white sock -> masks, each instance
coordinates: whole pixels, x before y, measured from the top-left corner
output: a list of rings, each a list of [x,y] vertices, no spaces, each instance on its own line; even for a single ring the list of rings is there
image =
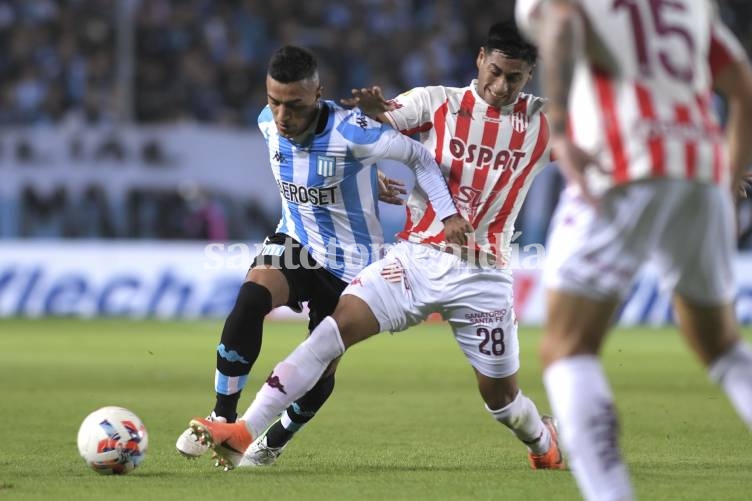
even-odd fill
[[[544,382],[551,405],[560,427],[560,443],[568,453],[569,463],[584,498],[589,501],[632,500],[633,496],[629,475],[618,448],[618,426],[612,394],[598,358],[593,355],[580,355],[559,360],[544,370]]]
[[[543,423],[534,403],[522,393],[521,389],[513,401],[501,409],[492,410],[486,404],[486,408],[496,420],[507,426],[534,454],[543,454],[549,450],[551,437],[549,430]]]
[[[336,323],[332,317],[326,317],[314,330],[306,340],[302,343],[283,361],[276,366],[267,380],[257,393],[254,400],[241,418],[245,423],[253,437],[257,437],[278,416],[291,404],[314,386],[330,363],[344,353],[344,346]]]
[[[740,341],[712,364],[709,369],[710,378],[721,386],[739,415],[750,429],[752,429],[752,348],[747,342]]]

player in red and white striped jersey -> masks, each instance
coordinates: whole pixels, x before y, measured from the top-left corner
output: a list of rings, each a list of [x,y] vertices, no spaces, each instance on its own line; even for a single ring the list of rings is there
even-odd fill
[[[501,95],[495,95],[493,85],[486,80],[475,80],[463,88],[436,86],[417,88],[402,94],[389,103],[391,109],[380,117],[408,136],[418,132],[420,141],[432,151],[444,174],[458,210],[472,225],[475,231],[472,244],[477,252],[484,252],[508,262],[515,220],[534,177],[549,162],[548,145],[548,125],[541,111],[543,99],[520,92],[515,100],[509,89],[503,90]],[[418,188],[408,197],[406,226],[397,236],[411,242],[445,245],[442,226],[424,192]],[[493,58],[480,51],[479,66],[495,65]],[[514,78],[527,79],[526,71],[517,71]]]
[[[548,159],[548,126],[541,112],[541,99],[519,93],[532,74],[538,50],[522,38],[513,23],[494,24],[477,58],[478,78],[465,88],[429,87],[412,90],[389,104],[374,87],[355,94],[365,111],[409,134],[419,130],[421,141],[432,150],[446,178],[459,213],[470,222],[468,244],[460,253],[448,252],[441,225],[424,193],[416,189],[408,201],[409,218],[402,239],[384,258],[363,269],[343,292],[337,307],[288,358],[276,366],[270,378],[242,418],[252,436],[264,430],[271,419],[316,382],[327,366],[349,347],[382,331],[402,331],[438,311],[449,323],[457,341],[474,370],[482,397],[491,416],[508,427],[527,447],[532,468],[559,469],[564,467],[552,418],[541,417],[534,403],[519,390],[516,377],[519,366],[519,347],[513,297],[511,271],[505,266],[514,220],[531,181]],[[258,464],[264,441],[264,434],[249,448],[239,466]]]
[[[703,1],[678,3],[660,1],[651,6],[640,0],[620,0],[606,1],[585,0],[576,2],[587,19],[599,21],[590,24],[590,33],[601,33],[602,47],[591,47],[596,54],[572,66],[573,76],[568,105],[568,124],[571,140],[609,168],[605,170],[593,169],[587,172],[587,188],[595,197],[612,186],[652,177],[686,179],[723,184],[730,182],[723,137],[710,104],[712,77],[730,62],[744,56],[743,48],[725,26],[717,19],[710,20],[709,2]],[[524,21],[525,15],[544,1],[534,0],[518,3]],[[694,19],[705,21],[694,26]],[[533,26],[539,21],[533,16]]]
[[[585,499],[603,501],[633,499],[630,479],[617,444],[617,422],[612,394],[597,356],[613,316],[632,279],[645,261],[652,260],[661,273],[665,287],[673,292],[676,315],[685,339],[708,369],[711,378],[720,384],[744,421],[752,428],[752,348],[741,339],[734,312],[732,262],[735,247],[732,190],[737,188],[752,157],[752,72],[739,43],[719,20],[710,1],[691,0],[517,0],[517,19],[541,45],[553,149],[569,183],[555,214],[547,248],[545,283],[548,291],[546,332],[541,349],[544,366],[544,381],[553,410],[561,422],[563,442],[571,454],[572,469]],[[730,115],[725,138],[719,127],[709,101],[713,87],[728,98]]]

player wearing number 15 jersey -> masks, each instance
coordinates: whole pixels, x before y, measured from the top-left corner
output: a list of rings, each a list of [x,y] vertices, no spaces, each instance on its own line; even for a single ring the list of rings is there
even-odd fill
[[[541,110],[544,100],[522,92],[512,101],[509,87],[496,90],[484,81],[475,80],[466,87],[460,88],[437,86],[417,88],[402,94],[392,101],[394,109],[384,114],[383,118],[406,135],[418,132],[420,141],[432,151],[443,172],[458,209],[473,225],[475,232],[471,246],[475,253],[486,253],[507,263],[515,220],[534,177],[548,162],[548,126]],[[443,241],[442,228],[434,209],[419,188],[410,195],[407,205],[407,223],[399,237],[409,242],[440,245]],[[491,58],[484,55],[483,63],[488,64],[487,72],[502,71]],[[506,101],[510,102],[497,107],[490,103]]]
[[[519,93],[531,75],[537,56],[536,48],[523,40],[512,23],[493,25],[486,43],[477,56],[478,78],[465,88],[430,87],[415,89],[389,104],[373,89],[355,93],[364,112],[408,134],[419,132],[421,142],[431,150],[444,175],[458,210],[473,226],[466,246],[456,253],[447,253],[447,242],[435,208],[420,188],[414,190],[408,202],[408,220],[400,241],[385,257],[363,269],[344,291],[335,312],[320,323],[305,342],[275,368],[272,375],[242,418],[254,438],[292,401],[311,387],[329,364],[352,345],[382,331],[403,331],[437,311],[448,321],[461,348],[473,368],[487,412],[510,429],[528,448],[532,468],[561,469],[564,465],[558,449],[555,426],[551,418],[541,418],[535,404],[520,391],[515,377],[519,367],[517,324],[513,307],[512,277],[506,263],[514,219],[532,179],[548,158],[548,127],[540,99]],[[242,457],[229,460],[252,466],[279,452],[269,441],[270,433],[262,433]],[[220,426],[199,419],[193,424],[203,432],[216,433],[215,441],[238,433],[233,425]]]
[[[735,247],[732,191],[752,157],[752,72],[740,45],[717,17],[712,2],[697,0],[517,0],[518,20],[541,45],[553,149],[570,185],[561,200],[550,233],[544,279],[548,291],[546,332],[540,352],[544,363],[544,381],[553,410],[561,422],[563,443],[569,451],[573,473],[586,500],[632,500],[632,486],[617,444],[617,423],[613,397],[597,355],[619,303],[641,265],[651,259],[660,271],[665,287],[674,294],[675,312],[683,334],[714,380],[720,384],[744,421],[752,428],[752,348],[740,338],[733,305],[732,263]],[[729,124],[723,137],[709,102],[713,86],[729,100]]]

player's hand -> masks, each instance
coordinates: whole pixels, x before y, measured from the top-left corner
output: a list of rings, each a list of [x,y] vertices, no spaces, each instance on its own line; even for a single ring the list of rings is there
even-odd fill
[[[353,98],[344,98],[340,100],[343,105],[354,107],[357,106],[368,116],[375,119],[380,115],[397,108],[394,103],[385,99],[383,95],[380,87],[376,86],[358,89],[352,89]]]
[[[398,180],[387,177],[382,171],[378,170],[377,169],[379,190],[378,195],[378,199],[382,202],[394,205],[404,205],[405,200],[399,196],[407,193],[404,183]]]
[[[585,201],[595,207],[599,204],[597,198],[593,196],[588,187],[586,182],[585,173],[588,168],[595,168],[602,172],[607,172],[600,163],[596,157],[590,154],[575,144],[565,136],[560,136],[551,138],[551,144],[555,155],[556,161],[562,173],[569,183],[573,184],[579,187],[580,192]]]
[[[458,214],[455,214],[443,220],[445,240],[448,244],[453,245],[466,246],[468,239],[468,235],[474,233],[474,230],[468,221]]]

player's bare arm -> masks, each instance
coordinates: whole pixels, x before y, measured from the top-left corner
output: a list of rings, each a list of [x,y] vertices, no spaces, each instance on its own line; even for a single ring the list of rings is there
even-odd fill
[[[552,138],[566,135],[566,128],[568,104],[576,60],[582,49],[583,28],[581,15],[570,1],[555,1],[547,5],[544,15],[545,23],[540,47],[545,61],[543,74],[546,84],[546,95],[548,99],[548,108],[547,112]]]
[[[737,196],[745,196],[745,189],[750,180],[750,176],[747,172],[747,168],[752,162],[752,143],[749,139],[752,135],[752,70],[749,63],[745,58],[729,64],[715,76],[714,88],[728,99],[728,118],[726,133],[730,166],[734,175],[733,189]]]
[[[569,182],[579,186],[582,196],[592,204],[596,202],[587,188],[584,174],[589,165],[600,168],[597,159],[570,141],[566,133],[569,99],[576,61],[583,48],[584,29],[581,14],[573,3],[567,0],[556,0],[545,5],[544,24],[540,42],[541,56],[545,63],[542,73],[548,99],[547,108],[547,115],[551,129],[551,144],[562,172]]]
[[[414,171],[417,185],[424,191],[435,209],[437,215],[443,218],[447,218],[458,213],[444,177],[432,154],[426,147],[391,128],[382,126],[385,131],[384,139],[366,148],[367,155],[382,159],[389,159],[399,161]],[[392,180],[389,180],[390,186],[384,188],[405,191],[402,186],[397,187]],[[454,244],[460,241],[456,236]]]

